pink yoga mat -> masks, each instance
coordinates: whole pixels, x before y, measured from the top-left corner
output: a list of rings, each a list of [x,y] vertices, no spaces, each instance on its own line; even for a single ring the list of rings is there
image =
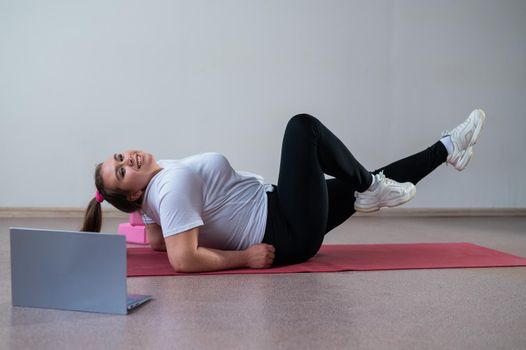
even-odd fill
[[[354,270],[358,271],[381,270],[416,269],[455,268],[526,266],[526,259],[469,243],[417,243],[413,244],[364,244],[342,245],[323,245],[317,255],[303,263],[266,269],[242,269],[203,273],[199,274],[258,274],[281,273],[314,272],[330,272]],[[190,274],[177,273],[170,267],[166,252],[154,252],[149,248],[128,248],[127,259],[128,277],[147,276],[189,275]]]

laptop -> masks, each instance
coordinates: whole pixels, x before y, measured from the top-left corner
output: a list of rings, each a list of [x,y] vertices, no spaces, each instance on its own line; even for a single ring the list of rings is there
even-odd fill
[[[10,228],[11,270],[12,304],[18,306],[120,314],[124,314],[151,299],[151,295],[127,295],[126,270],[126,249],[125,236],[116,234],[24,228]]]

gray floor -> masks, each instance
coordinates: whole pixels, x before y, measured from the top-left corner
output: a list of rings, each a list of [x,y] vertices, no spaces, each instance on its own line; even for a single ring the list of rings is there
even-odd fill
[[[138,349],[149,348],[204,349],[440,349],[526,349],[526,267],[322,273],[314,274],[199,276],[128,278],[128,292],[153,294],[156,299],[127,316],[123,316],[11,307],[8,226],[21,226],[75,229],[78,225],[77,220],[23,219],[0,219],[0,349]],[[526,257],[526,217],[504,218],[414,218],[354,217],[327,236],[326,243],[471,242]],[[114,230],[117,224],[113,221],[106,223],[105,230]]]

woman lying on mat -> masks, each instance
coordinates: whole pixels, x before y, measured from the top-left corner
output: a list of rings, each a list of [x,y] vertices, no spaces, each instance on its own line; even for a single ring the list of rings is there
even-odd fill
[[[473,153],[473,148],[484,125],[485,115],[481,109],[473,111],[465,121],[425,150],[381,168],[371,173],[360,164],[342,142],[316,118],[306,114],[296,115],[288,121],[283,140],[278,185],[264,184],[260,176],[235,171],[223,155],[215,153],[205,153],[178,160],[156,161],[151,154],[134,150],[117,153],[96,167],[95,174],[96,196],[89,202],[82,231],[101,231],[101,203],[104,199],[120,210],[128,213],[141,210],[151,247],[156,250],[166,250],[171,264],[175,270],[182,272],[201,272],[245,267],[260,268],[306,261],[318,252],[326,233],[342,223],[357,211],[366,212],[376,211],[383,207],[394,207],[407,202],[416,194],[415,184],[446,161],[460,171],[466,167]],[[325,179],[325,174],[332,175],[334,179]]]

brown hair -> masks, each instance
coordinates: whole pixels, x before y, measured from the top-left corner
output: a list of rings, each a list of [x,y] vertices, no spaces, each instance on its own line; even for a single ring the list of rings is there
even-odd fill
[[[129,201],[127,198],[128,193],[116,190],[105,189],[101,173],[102,162],[96,166],[94,178],[95,178],[95,185],[101,196],[116,208],[124,212],[129,213],[134,212],[140,209],[142,204],[142,197],[134,201]],[[85,213],[83,224],[81,231],[100,232],[102,221],[102,215],[101,204],[94,197],[89,203]]]

